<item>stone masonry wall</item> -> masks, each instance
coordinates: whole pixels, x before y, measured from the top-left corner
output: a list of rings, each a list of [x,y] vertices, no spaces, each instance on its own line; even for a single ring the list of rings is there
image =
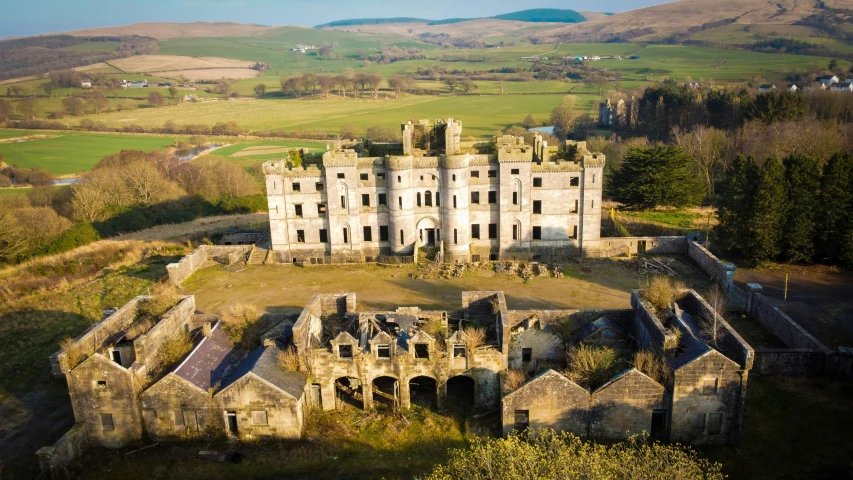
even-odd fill
[[[224,435],[225,430],[222,410],[209,393],[202,390],[174,374],[169,374],[142,393],[139,398],[145,430],[150,438],[157,441],[215,437]]]
[[[229,259],[222,263],[231,263],[235,254],[239,256],[245,255],[252,249],[252,245],[212,246],[214,245],[201,245],[192,252],[183,258],[177,263],[167,265],[167,270],[170,282],[174,285],[179,286],[188,278],[207,263],[208,260],[216,258]]]
[[[815,375],[823,372],[827,356],[822,352],[811,349],[758,349],[756,352],[756,368],[759,374],[764,375]]]
[[[39,465],[42,471],[48,471],[48,478],[63,478],[58,476],[64,467],[84,454],[89,449],[89,442],[84,425],[77,423],[57,441],[54,445],[40,448],[36,454],[39,459]]]
[[[652,414],[655,409],[662,409],[666,407],[666,394],[665,387],[633,368],[592,393],[589,410],[590,429],[589,434],[591,438],[608,439],[622,439],[644,432],[651,432]]]
[[[527,411],[530,428],[550,428],[555,430],[569,432],[582,437],[588,437],[588,411],[590,397],[588,391],[553,371],[548,371],[529,382],[520,389],[504,397],[502,404],[502,416],[503,432],[506,436],[515,429],[515,411]]]
[[[145,334],[133,341],[136,357],[136,361],[152,369],[158,362],[158,353],[163,344],[170,339],[175,338],[183,332],[190,332],[192,325],[192,317],[195,311],[195,296],[185,296],[180,302],[165,313],[160,321]]]
[[[788,347],[796,349],[812,349],[820,351],[826,354],[831,353],[827,348],[786,314],[777,308],[763,295],[756,293],[750,293],[751,298],[749,302],[750,307],[748,313],[767,329],[785,343]]]
[[[296,400],[284,395],[281,391],[258,379],[252,375],[247,375],[220,392],[216,396],[223,410],[236,412],[239,436],[240,440],[257,440],[265,438],[296,439],[301,438],[304,421],[304,393]],[[256,423],[252,412],[266,412],[266,423]]]

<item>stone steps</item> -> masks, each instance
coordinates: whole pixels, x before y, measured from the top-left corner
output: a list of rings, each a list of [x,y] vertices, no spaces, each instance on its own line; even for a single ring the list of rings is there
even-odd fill
[[[270,251],[264,248],[255,247],[251,253],[247,262],[248,265],[260,265],[264,264],[269,252]]]

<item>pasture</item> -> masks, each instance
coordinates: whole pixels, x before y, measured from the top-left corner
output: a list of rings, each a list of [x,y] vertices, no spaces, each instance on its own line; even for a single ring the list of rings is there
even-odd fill
[[[19,167],[45,169],[57,175],[69,175],[87,171],[106,155],[123,150],[135,149],[148,151],[173,145],[177,137],[159,136],[138,136],[88,133],[60,133],[54,137],[27,141],[18,143],[0,143],[0,151],[5,163]]]
[[[395,99],[392,94],[381,92],[378,99],[343,97],[331,94],[329,98],[307,97],[299,99],[237,99],[177,105],[155,109],[141,109],[124,112],[113,112],[85,117],[114,126],[136,124],[147,128],[160,127],[169,119],[178,125],[193,124],[213,125],[226,119],[237,122],[240,126],[256,132],[282,130],[293,132],[336,132],[344,125],[352,125],[362,132],[366,127],[376,125],[395,125],[408,119],[453,117],[463,122],[465,136],[487,137],[512,124],[520,123],[528,113],[543,121],[549,116],[552,109],[559,104],[563,94],[425,96],[403,95]],[[578,96],[578,109],[588,113],[598,99],[596,95],[582,94]]]

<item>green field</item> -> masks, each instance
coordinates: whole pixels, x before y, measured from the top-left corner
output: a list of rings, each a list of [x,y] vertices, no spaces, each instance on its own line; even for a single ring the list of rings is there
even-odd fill
[[[25,168],[36,168],[48,170],[57,175],[66,175],[87,171],[106,155],[125,149],[136,149],[149,151],[155,149],[167,147],[174,144],[176,137],[135,136],[85,133],[59,133],[56,137],[29,141],[20,143],[0,143],[0,151],[5,163]]]
[[[193,104],[183,104],[155,109],[141,109],[128,112],[114,112],[86,117],[114,126],[126,125],[132,123],[148,128],[162,126],[165,121],[171,120],[178,124],[212,124],[226,120],[236,121],[240,126],[256,131],[284,130],[291,132],[304,130],[309,131],[335,132],[343,125],[351,124],[360,129],[375,125],[395,125],[408,119],[453,117],[462,121],[464,126],[463,136],[487,137],[512,124],[520,123],[528,113],[544,120],[561,100],[563,94],[499,95],[485,95],[425,96],[401,95],[399,99],[383,92],[377,100],[345,98],[335,95],[325,98],[279,99],[244,99]],[[597,96],[582,93],[578,98],[578,109],[588,113],[597,101]],[[66,119],[71,122],[79,119]]]

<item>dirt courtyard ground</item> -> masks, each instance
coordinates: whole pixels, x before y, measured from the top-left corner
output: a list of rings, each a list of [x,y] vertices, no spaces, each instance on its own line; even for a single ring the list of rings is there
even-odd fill
[[[217,314],[238,303],[251,304],[270,312],[300,312],[314,293],[356,292],[357,310],[394,309],[399,306],[415,306],[425,309],[455,309],[461,307],[461,292],[468,290],[497,290],[505,293],[509,309],[541,308],[546,309],[630,308],[630,290],[638,287],[638,281],[633,272],[620,265],[619,261],[597,260],[587,262],[583,272],[578,264],[566,265],[564,278],[535,278],[527,284],[517,275],[498,274],[487,268],[466,272],[462,277],[449,279],[416,279],[409,276],[417,269],[412,265],[389,267],[370,265],[299,267],[287,265],[240,267],[234,272],[227,271],[232,267],[213,266],[202,269],[184,283],[184,292],[195,295],[199,311]]]
[[[744,289],[747,283],[757,283],[762,285],[764,295],[773,300],[777,307],[783,308],[783,296],[786,272],[789,272],[787,304],[783,310],[809,332],[830,348],[841,346],[853,347],[853,274],[824,266],[802,266],[780,265],[770,269],[738,268],[734,274],[737,285]]]

